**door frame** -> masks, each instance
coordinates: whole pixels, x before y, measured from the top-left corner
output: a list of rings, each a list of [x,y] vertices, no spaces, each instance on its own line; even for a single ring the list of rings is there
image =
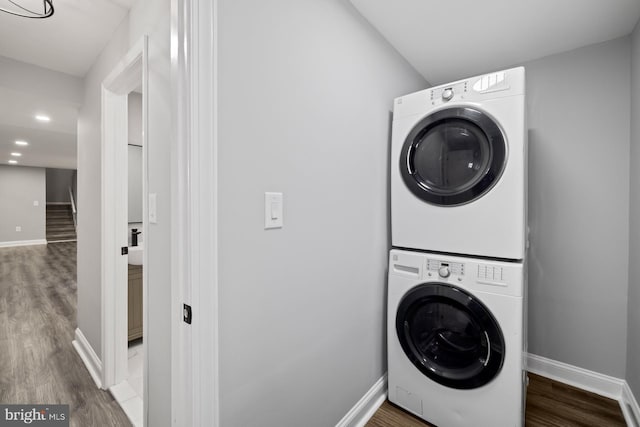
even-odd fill
[[[217,97],[218,91],[217,0],[172,0],[171,48],[172,54],[173,111],[176,122],[175,178],[172,190],[172,260],[172,300],[176,305],[177,322],[172,322],[174,342],[172,349],[172,425],[176,427],[205,425],[219,427],[219,375],[218,264],[218,112]],[[182,321],[182,303],[192,306],[193,320],[190,326]]]
[[[103,375],[101,388],[108,389],[127,378],[127,321],[128,317],[127,306],[127,258],[121,254],[121,247],[128,247],[128,225],[127,174],[121,171],[127,170],[128,116],[128,95],[142,83],[143,175],[143,233],[147,236],[147,190],[148,186],[147,161],[148,146],[147,135],[147,117],[148,77],[147,66],[148,38],[144,35],[120,61],[102,83],[102,128],[101,151],[102,164],[101,207],[101,250],[102,352]],[[143,274],[143,336],[147,336],[147,274]],[[143,340],[145,359],[143,377],[146,392],[148,359],[147,342]],[[143,266],[148,264],[147,251],[143,252]],[[147,394],[145,391],[144,399],[145,415],[146,420]]]

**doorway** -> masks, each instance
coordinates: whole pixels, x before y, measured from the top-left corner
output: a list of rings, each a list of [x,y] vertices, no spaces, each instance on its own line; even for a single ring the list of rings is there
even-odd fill
[[[148,229],[147,176],[147,67],[147,38],[143,37],[123,58],[104,81],[102,89],[102,199],[102,355],[103,371],[102,388],[109,389],[135,426],[145,425],[146,418],[148,373],[147,316],[148,275],[144,271],[144,265],[148,264],[144,244],[133,246],[134,240],[144,241]],[[136,175],[140,180],[138,194],[139,206],[133,206],[129,199],[130,189],[129,175]],[[140,108],[140,126],[131,126],[130,106],[136,105],[138,100]],[[142,305],[132,310],[138,312],[139,322],[131,331],[130,324],[132,303]],[[128,165],[137,157],[137,168],[132,166],[136,173],[130,174]],[[129,372],[138,371],[142,364],[141,386],[137,384],[137,374]],[[131,292],[131,286],[141,286],[141,291]],[[129,337],[135,338],[134,347],[129,347]],[[133,143],[139,150],[129,148],[133,138]]]

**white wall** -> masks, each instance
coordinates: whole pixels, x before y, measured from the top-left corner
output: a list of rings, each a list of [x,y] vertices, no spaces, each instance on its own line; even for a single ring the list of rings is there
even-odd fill
[[[72,169],[64,169],[46,168],[46,202],[49,203],[60,203],[58,202],[70,203],[69,188],[74,186],[74,176],[76,171]]]
[[[640,308],[640,258],[640,119],[640,59],[640,23],[632,34],[631,43],[631,137],[630,168],[630,198],[629,251],[629,280],[628,303],[627,350],[627,367],[626,378],[636,398],[640,398]]]
[[[46,232],[45,217],[45,169],[39,168],[0,165],[0,220],[0,243],[35,240],[44,240]],[[22,231],[16,231],[16,226],[20,226]],[[34,201],[38,201],[38,206],[34,206]]]
[[[145,34],[149,35],[149,119],[149,133],[148,162],[149,191],[158,195],[158,223],[149,226],[149,233],[145,238],[149,262],[145,269],[149,282],[148,307],[148,334],[145,338],[151,355],[149,367],[148,403],[149,426],[167,426],[171,424],[171,353],[170,316],[171,240],[170,218],[172,129],[170,67],[170,0],[139,0],[135,5],[98,58],[85,78],[84,104],[80,112],[78,131],[78,198],[80,202],[78,236],[78,325],[98,355],[102,354],[100,317],[101,309],[100,268],[101,252],[100,229],[100,207],[101,174],[100,129],[101,111],[100,84],[122,57]]]
[[[525,63],[527,75],[527,96],[529,128],[529,223],[531,230],[529,260],[529,352],[615,377],[624,378],[626,365],[629,204],[630,43],[628,37]]]
[[[389,240],[388,187],[390,116],[393,98],[426,87],[426,83],[345,0],[279,0],[273,1],[223,0],[219,2],[219,84],[220,328],[220,397],[222,426],[334,426],[386,371],[385,328],[386,274]],[[264,191],[284,192],[284,228],[277,230],[264,230]]]

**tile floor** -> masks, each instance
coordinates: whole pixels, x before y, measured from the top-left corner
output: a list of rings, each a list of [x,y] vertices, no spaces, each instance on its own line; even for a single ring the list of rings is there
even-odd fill
[[[143,427],[143,348],[142,341],[140,340],[131,344],[128,349],[128,365],[129,377],[124,381],[110,388],[111,393],[115,399],[120,405],[134,426],[139,427]]]

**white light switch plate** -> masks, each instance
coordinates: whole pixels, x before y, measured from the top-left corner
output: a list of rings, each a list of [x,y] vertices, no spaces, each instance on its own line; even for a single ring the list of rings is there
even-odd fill
[[[16,232],[21,232],[21,226],[16,226],[15,229]]]
[[[283,193],[265,192],[264,213],[265,229],[282,228],[283,226]]]
[[[33,202],[33,206],[37,207],[38,205],[39,207],[39,200],[38,202],[37,200]]]

